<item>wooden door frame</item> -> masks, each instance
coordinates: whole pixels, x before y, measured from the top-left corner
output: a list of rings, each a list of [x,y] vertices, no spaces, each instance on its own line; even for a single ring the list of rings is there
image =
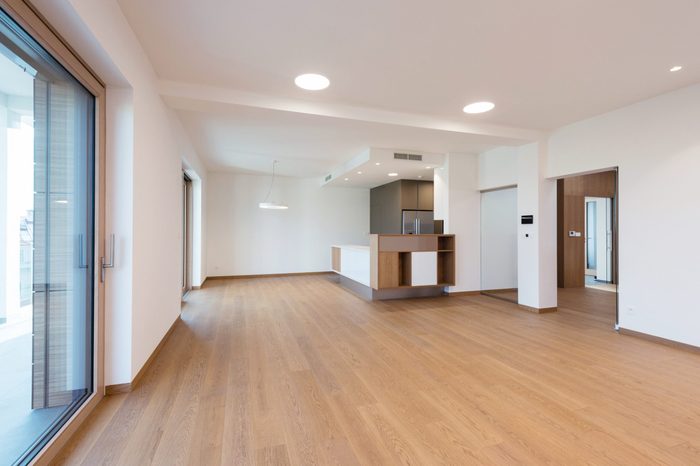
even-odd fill
[[[48,465],[86,418],[94,409],[104,396],[104,326],[105,286],[100,280],[100,259],[105,253],[105,164],[106,142],[106,89],[104,84],[93,71],[52,27],[33,5],[24,0],[0,0],[0,7],[47,51],[95,97],[95,174],[95,200],[95,242],[93,276],[94,285],[93,348],[93,393],[34,458],[31,463],[39,465]]]

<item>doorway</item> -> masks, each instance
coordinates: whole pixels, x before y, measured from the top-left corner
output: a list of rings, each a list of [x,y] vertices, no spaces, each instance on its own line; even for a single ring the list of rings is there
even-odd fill
[[[183,298],[192,288],[192,222],[193,218],[192,211],[193,200],[192,189],[192,180],[187,174],[183,172],[182,197],[182,239],[182,294]]]
[[[612,326],[617,324],[617,262],[618,174],[616,169],[598,173],[566,177],[557,181],[557,252],[559,299],[564,308],[568,308],[595,318],[599,321]]]
[[[481,192],[481,293],[493,297],[516,303],[518,302],[518,287],[517,200],[517,187],[511,187]]]
[[[585,274],[585,287],[615,292],[618,286],[613,283],[612,267],[613,263],[613,198],[592,197],[588,196],[585,200],[585,240],[584,244],[586,261]]]

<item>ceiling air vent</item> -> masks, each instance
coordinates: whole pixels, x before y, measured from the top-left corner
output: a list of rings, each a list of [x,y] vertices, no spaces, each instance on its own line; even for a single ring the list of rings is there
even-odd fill
[[[423,156],[418,154],[398,153],[394,153],[394,159],[408,160],[415,161],[421,161],[423,160]]]
[[[329,182],[327,181],[331,180],[332,176],[332,174],[328,174],[325,178],[325,182]]]

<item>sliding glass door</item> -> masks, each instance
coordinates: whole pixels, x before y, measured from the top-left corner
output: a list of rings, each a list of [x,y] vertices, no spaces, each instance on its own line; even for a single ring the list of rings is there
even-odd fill
[[[0,465],[28,462],[95,390],[93,372],[95,210],[95,98],[35,41],[0,9],[0,381]]]

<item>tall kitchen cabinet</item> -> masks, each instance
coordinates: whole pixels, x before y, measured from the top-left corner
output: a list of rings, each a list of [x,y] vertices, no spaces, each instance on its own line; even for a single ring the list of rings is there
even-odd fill
[[[433,211],[434,198],[432,181],[402,180],[397,181],[373,188],[370,192],[370,234],[402,234],[402,210],[416,210]]]

